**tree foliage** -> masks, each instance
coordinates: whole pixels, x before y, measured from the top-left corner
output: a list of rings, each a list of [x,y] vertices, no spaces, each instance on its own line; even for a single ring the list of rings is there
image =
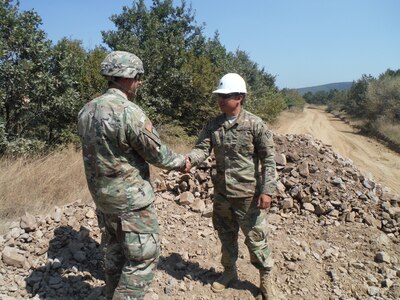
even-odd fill
[[[303,97],[307,103],[321,105],[326,105],[330,103],[338,92],[338,90],[334,89],[333,90],[327,91],[318,91],[314,93],[310,92],[304,93]]]
[[[206,119],[216,114],[215,98],[211,93],[220,77],[224,74],[230,72],[236,72],[242,75],[250,88],[248,98],[254,102],[267,103],[265,97],[276,93],[275,78],[263,70],[259,69],[257,64],[251,61],[247,53],[238,49],[235,53],[228,52],[220,43],[218,33],[211,39],[206,39],[203,34],[203,27],[196,24],[194,15],[191,8],[183,0],[179,6],[174,6],[172,0],[154,1],[148,9],[142,0],[134,1],[132,7],[124,7],[121,15],[113,15],[111,19],[115,24],[116,30],[102,33],[104,40],[111,49],[132,51],[140,57],[144,63],[146,75],[144,84],[138,100],[140,104],[146,108],[156,122],[173,122],[183,126],[191,133],[195,133]],[[271,103],[271,111],[281,106]]]
[[[93,50],[89,50],[86,54],[85,59],[83,63],[83,67],[81,71],[80,92],[82,101],[86,103],[92,98],[96,96],[100,95],[100,93],[106,89],[107,83],[102,76],[99,71],[99,67],[101,63],[107,55],[107,51],[103,47],[97,46]]]
[[[350,114],[358,117],[362,117],[365,111],[366,94],[369,82],[373,81],[375,79],[369,75],[368,76],[364,74],[360,79],[354,82],[348,93],[347,105],[342,108]]]
[[[285,102],[288,109],[299,110],[303,110],[305,103],[305,99],[301,96],[297,90],[291,89],[283,89],[282,92],[284,96]]]
[[[122,12],[110,17],[117,29],[102,32],[104,42],[112,50],[122,50],[133,52],[143,60],[145,69],[145,79],[137,100],[157,124],[168,124],[170,128],[184,128],[188,134],[196,134],[206,120],[219,112],[216,105],[216,97],[212,93],[220,77],[228,72],[237,72],[243,76],[248,86],[248,91],[246,108],[267,120],[272,120],[287,106],[287,98],[275,87],[275,77],[269,74],[252,61],[246,52],[238,49],[234,52],[230,52],[221,44],[218,31],[212,38],[206,38],[203,33],[203,25],[198,25],[190,5],[184,0],[177,6],[172,0],[156,0],[148,7],[143,0],[132,1],[132,5],[123,7]],[[42,20],[35,11],[20,11],[18,1],[6,0],[0,2],[0,153],[15,154],[29,152],[37,152],[49,147],[76,141],[76,117],[79,110],[85,103],[102,92],[106,87],[106,82],[100,74],[100,64],[108,52],[105,48],[98,46],[91,50],[84,49],[81,41],[63,38],[54,45],[47,39],[46,34],[40,27]]]
[[[383,76],[380,76],[379,80],[371,81],[367,88],[366,94],[364,115],[368,119],[372,121],[382,118],[387,120],[390,122],[400,122],[400,72],[391,72],[391,74],[387,74]]]
[[[354,82],[351,88],[348,92],[336,92],[328,105],[328,111],[344,111],[350,116],[355,117],[363,122],[364,124],[362,129],[385,140],[398,149],[400,142],[398,131],[400,124],[400,70],[392,70],[388,69],[377,78],[368,75],[364,75],[358,80]]]
[[[52,77],[48,69],[51,49],[50,44],[45,37],[45,33],[39,29],[41,18],[33,11],[18,12],[18,6],[14,5],[9,1],[3,1],[0,5],[1,24],[0,29],[0,43],[1,47],[0,66],[0,86],[2,98],[2,104],[3,114],[5,121],[5,128],[9,138],[18,138],[30,131],[30,125],[35,119],[35,109],[28,108],[28,106],[40,106],[47,101],[47,93],[51,87],[52,81]]]
[[[327,103],[327,109],[330,113],[331,112],[335,110],[344,110],[340,107],[342,107],[345,102],[346,104],[346,102],[348,98],[348,91],[343,90],[341,91],[337,91],[335,92],[333,97],[330,102]]]
[[[400,122],[400,70],[392,70],[388,69],[377,78],[365,74],[359,79],[353,82],[351,89],[347,92],[335,92],[334,96],[329,103],[329,110],[342,110],[352,116],[365,119],[372,123],[379,119],[383,118],[390,122]]]
[[[201,28],[195,25],[194,18],[190,8],[187,8],[184,1],[180,6],[173,6],[172,0],[164,1],[153,1],[153,5],[149,8],[140,0],[133,3],[132,7],[124,7],[121,15],[114,15],[110,18],[115,24],[117,31],[102,32],[104,40],[111,49],[130,51],[136,54],[143,60],[146,76],[138,101],[152,112],[152,118],[160,122],[169,122],[181,118],[185,112],[182,102],[193,99],[191,88],[191,77],[185,71],[185,66],[191,58],[194,43],[201,33]]]
[[[270,122],[274,121],[281,111],[287,108],[283,94],[277,92],[273,90],[269,90],[265,95],[265,96],[258,99],[248,104],[250,107],[250,111],[256,114],[263,119]]]
[[[349,115],[360,119],[365,120],[365,129],[371,131],[376,131],[378,127],[391,126],[397,126],[400,122],[400,70],[394,70],[388,69],[376,78],[365,74],[359,79],[354,81],[349,91],[343,91],[331,90],[329,93],[325,92],[318,92],[314,94],[309,92],[303,96],[308,103],[328,104],[328,111],[336,110],[345,112]]]

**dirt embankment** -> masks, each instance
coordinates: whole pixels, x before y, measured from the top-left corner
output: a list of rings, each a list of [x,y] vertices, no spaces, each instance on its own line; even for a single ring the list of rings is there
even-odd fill
[[[283,134],[310,134],[315,138],[320,140],[325,144],[332,145],[333,150],[347,158],[351,159],[354,163],[365,175],[370,176],[376,181],[390,188],[393,192],[400,193],[400,185],[398,184],[400,176],[400,155],[374,140],[358,134],[358,130],[349,125],[320,108],[310,106],[305,108],[303,112],[299,113],[286,112],[282,114],[278,122],[273,128],[275,132]]]

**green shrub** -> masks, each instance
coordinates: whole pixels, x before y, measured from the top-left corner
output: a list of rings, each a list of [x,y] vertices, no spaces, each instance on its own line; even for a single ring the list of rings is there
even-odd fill
[[[269,122],[273,122],[281,112],[287,108],[286,102],[283,94],[273,91],[269,91],[263,95],[263,97],[256,99],[250,99],[245,106],[246,109],[260,117],[264,120]]]
[[[46,148],[46,143],[43,141],[32,139],[19,138],[15,140],[8,142],[7,146],[4,152],[6,156],[16,157],[21,156],[27,156],[40,154],[44,152]]]
[[[159,132],[161,140],[165,143],[174,148],[177,144],[194,145],[195,142],[197,138],[197,136],[189,136],[186,132],[184,128],[178,125],[174,124],[163,124],[157,127],[157,131]]]

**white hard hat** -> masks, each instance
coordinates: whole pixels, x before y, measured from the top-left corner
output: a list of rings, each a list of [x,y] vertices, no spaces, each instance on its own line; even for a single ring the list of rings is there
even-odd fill
[[[235,73],[228,73],[221,78],[218,84],[218,89],[212,92],[215,93],[223,94],[238,93],[242,93],[246,94],[247,93],[246,84],[243,78],[239,75]]]

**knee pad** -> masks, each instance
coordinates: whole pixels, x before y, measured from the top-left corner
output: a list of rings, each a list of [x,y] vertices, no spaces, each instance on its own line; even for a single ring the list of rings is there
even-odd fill
[[[159,235],[157,234],[145,233],[125,232],[124,244],[123,246],[125,254],[127,259],[133,261],[143,261],[158,258],[159,254]]]

